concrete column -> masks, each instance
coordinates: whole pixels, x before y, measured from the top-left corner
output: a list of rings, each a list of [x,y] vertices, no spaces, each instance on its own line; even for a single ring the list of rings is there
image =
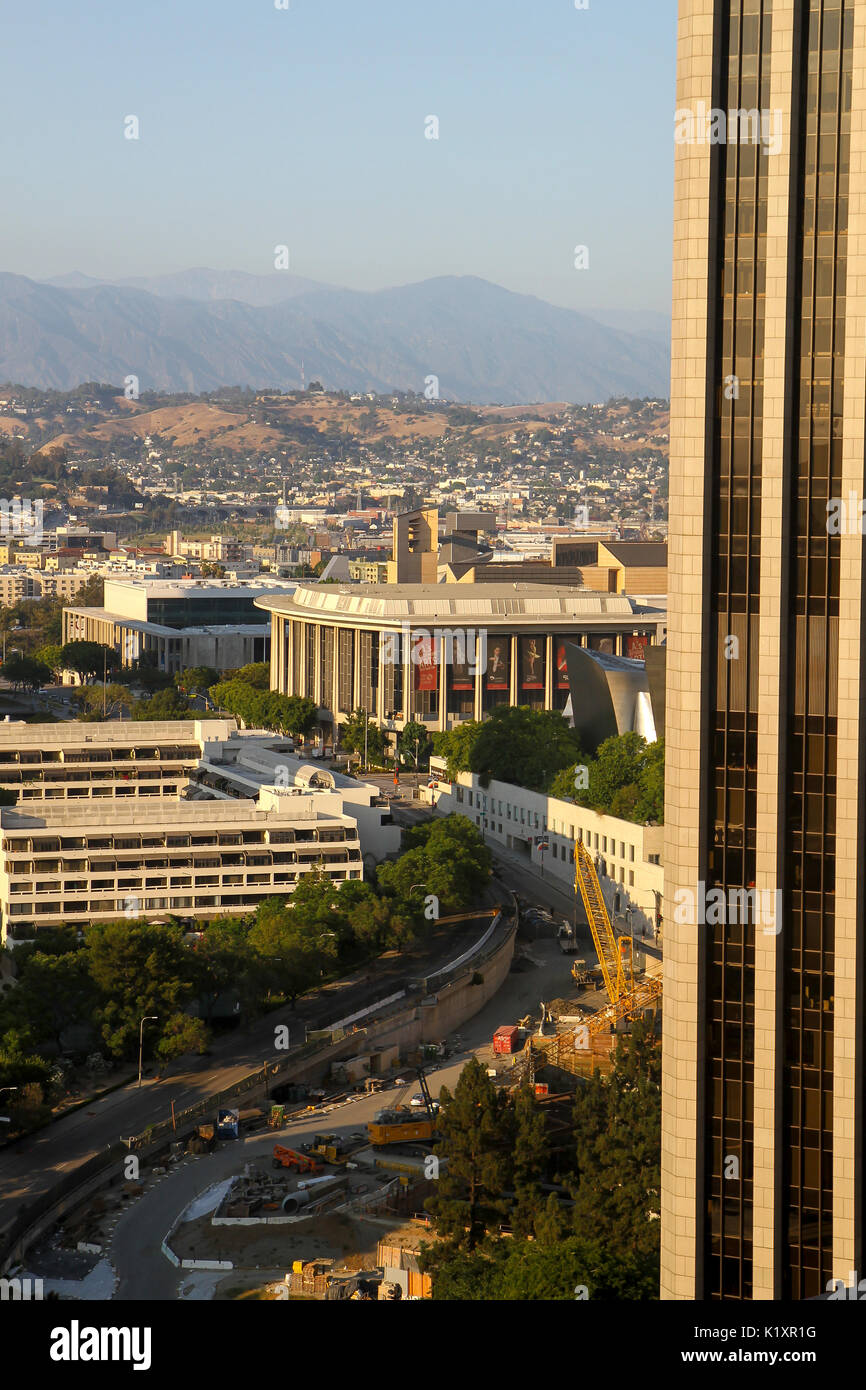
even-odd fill
[[[554,639],[552,634],[548,634],[545,639],[545,677],[544,708],[550,711],[553,707],[553,683],[554,661],[555,654],[554,649]]]

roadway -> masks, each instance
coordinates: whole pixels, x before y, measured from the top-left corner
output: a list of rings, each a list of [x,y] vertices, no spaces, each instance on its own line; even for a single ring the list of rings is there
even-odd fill
[[[160,1243],[177,1217],[201,1192],[231,1175],[242,1172],[244,1164],[255,1160],[268,1166],[275,1141],[294,1148],[311,1141],[316,1133],[324,1130],[346,1136],[365,1127],[379,1109],[398,1100],[399,1092],[392,1090],[375,1096],[362,1096],[334,1106],[323,1105],[287,1124],[283,1129],[219,1145],[213,1154],[187,1159],[148,1186],[143,1195],[123,1209],[106,1253],[119,1277],[115,1300],[170,1300],[177,1297],[179,1285],[190,1278],[188,1271],[177,1271],[160,1251]],[[538,1015],[539,1001],[563,995],[570,986],[569,963],[554,940],[544,940],[524,948],[529,968],[510,974],[493,1000],[449,1040],[454,1050],[448,1059],[427,1069],[428,1084],[435,1098],[444,1084],[452,1090],[467,1059],[477,1055],[489,1065],[492,1061],[491,1037],[498,1026],[528,1014]],[[407,1095],[418,1089],[410,1068],[403,1073],[410,1082]],[[287,1260],[290,1268],[290,1236],[286,1234]]]
[[[297,1001],[296,1006],[275,1011],[246,1028],[216,1037],[205,1057],[181,1059],[173,1073],[159,1079],[146,1077],[140,1089],[134,1081],[59,1119],[31,1137],[15,1141],[0,1151],[0,1232],[27,1201],[48,1190],[59,1179],[97,1153],[159,1121],[170,1119],[172,1102],[178,1112],[234,1084],[268,1060],[283,1060],[286,1052],[275,1052],[275,1028],[288,1024],[293,1045],[303,1040],[303,1028],[313,1031],[324,1028],[450,963],[482,935],[477,923],[439,927],[423,945],[383,959],[345,979]]]

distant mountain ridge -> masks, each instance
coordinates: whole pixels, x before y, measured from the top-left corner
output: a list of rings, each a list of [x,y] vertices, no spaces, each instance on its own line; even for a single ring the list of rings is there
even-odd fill
[[[112,284],[74,273],[49,283],[0,272],[0,381],[67,390],[89,379],[120,383],[135,374],[142,390],[202,392],[233,384],[290,389],[300,386],[302,362],[307,382],[319,378],[326,387],[352,390],[437,389],[444,399],[480,403],[524,404],[553,399],[585,404],[617,396],[669,395],[669,344],[655,322],[633,333],[474,277],[443,277],[374,292],[339,289],[278,272],[268,277],[200,269]]]

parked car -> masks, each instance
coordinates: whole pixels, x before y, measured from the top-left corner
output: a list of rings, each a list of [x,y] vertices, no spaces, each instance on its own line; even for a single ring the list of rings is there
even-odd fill
[[[410,1104],[411,1108],[425,1108],[425,1100],[423,1094],[417,1093],[411,1097]]]

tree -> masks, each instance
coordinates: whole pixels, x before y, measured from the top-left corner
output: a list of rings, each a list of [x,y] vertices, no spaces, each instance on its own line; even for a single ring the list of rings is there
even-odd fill
[[[151,1052],[166,1025],[182,1008],[193,992],[194,968],[179,927],[134,919],[115,922],[93,924],[85,929],[85,945],[90,975],[101,997],[95,1013],[106,1047],[115,1057],[131,1057],[137,1054],[140,1020],[144,1015],[158,1015],[160,1030],[145,1029],[145,1045]]]
[[[191,952],[197,998],[206,1019],[210,1019],[213,1010],[222,995],[233,991],[244,1013],[253,1010],[259,998],[260,971],[249,944],[250,921],[232,916],[216,919],[206,924],[202,938],[192,943]]]
[[[559,711],[536,711],[526,707],[504,706],[493,711],[490,719],[483,723],[470,753],[470,770],[478,774],[484,786],[489,780],[511,781],[530,790],[546,791],[556,773],[580,756],[579,738]]]
[[[48,643],[36,649],[32,654],[34,659],[43,663],[52,673],[55,678],[63,670],[62,653],[62,646],[58,644]]]
[[[175,684],[184,693],[196,694],[206,692],[219,681],[219,674],[215,669],[208,666],[196,666],[179,673],[175,676]]]
[[[545,1118],[528,1084],[522,1084],[513,1096],[510,1110],[513,1126],[511,1149],[512,1179],[515,1201],[512,1216],[512,1225],[516,1236],[527,1237],[536,1233],[536,1221],[546,1208],[541,1185],[546,1176],[550,1157],[550,1148]]]
[[[639,1021],[634,1024],[631,1034],[618,1041],[613,1072],[606,1080],[596,1072],[588,1085],[578,1090],[575,1106],[575,1140],[576,1180],[573,1215],[575,1230],[580,1231],[589,1221],[612,1251],[643,1259],[656,1266],[658,1258],[661,1125],[660,1048],[649,1026]]]
[[[449,776],[453,778],[459,772],[469,772],[471,753],[483,727],[481,721],[467,721],[448,731],[437,731],[433,733],[432,740],[435,753],[446,759]]]
[[[448,1247],[440,1252],[437,1246],[426,1248],[424,1266],[432,1272],[434,1301],[565,1301],[574,1303],[576,1295],[597,1301],[654,1300],[658,1297],[657,1279],[644,1261],[620,1255],[608,1249],[602,1239],[584,1234],[554,1243],[532,1242],[520,1239],[489,1241],[472,1253]]]
[[[477,903],[489,881],[492,859],[477,827],[465,817],[454,814],[404,831],[403,852],[397,860],[380,866],[378,876],[379,885],[395,899],[397,905],[420,921],[426,895],[433,895],[439,899],[440,916],[461,911]],[[412,892],[416,885],[421,885],[421,891]]]
[[[34,692],[53,679],[53,671],[42,662],[30,657],[22,656],[9,659],[0,666],[0,675],[16,688],[22,688]]]
[[[233,678],[257,690],[266,691],[270,690],[270,664],[266,662],[248,663],[233,673]]]
[[[117,713],[128,712],[133,703],[132,697],[126,687],[117,683],[109,683],[104,686],[101,684],[83,687],[77,692],[77,702],[85,717],[93,719],[111,718]]]
[[[48,1041],[61,1051],[63,1034],[71,1026],[88,1018],[95,1004],[97,996],[88,968],[86,953],[80,950],[59,954],[46,954],[39,949],[20,956],[16,953],[18,963],[18,982],[5,1001],[4,1016],[28,1031],[38,1045]]]
[[[417,771],[425,761],[429,761],[429,755],[434,747],[426,726],[418,721],[409,721],[405,726],[398,739],[398,749],[402,757],[406,759],[411,759]]]
[[[433,734],[434,750],[446,759],[449,775],[453,777],[460,771],[477,773],[483,786],[494,780],[512,782],[531,790],[548,790],[558,772],[581,757],[579,737],[558,711],[537,711],[527,707],[503,706],[494,710],[487,721],[470,721],[452,730]]]
[[[22,1088],[29,1084],[48,1085],[51,1071],[50,1064],[44,1059],[31,1051],[26,1032],[22,1033],[14,1029],[9,1029],[0,1038],[0,1088],[13,1087]],[[4,1096],[4,1102],[12,1109],[14,1105],[9,1096]]]
[[[133,707],[132,716],[134,720],[161,720],[190,719],[191,713],[188,698],[172,687],[154,693],[149,699],[137,701]]]
[[[103,674],[106,670],[110,671],[116,669],[120,663],[119,658],[114,649],[97,642],[89,641],[73,641],[61,646],[61,660],[63,668],[73,670],[83,679]]]
[[[295,917],[290,905],[278,898],[270,898],[259,905],[249,935],[249,943],[265,970],[269,990],[277,989],[288,995],[292,1003],[301,994],[318,982],[325,964],[336,958],[336,940],[306,929],[301,919]]]
[[[610,814],[639,823],[664,823],[664,805],[665,748],[663,739],[649,744],[637,733],[630,732],[605,740],[599,747],[595,757],[585,764],[585,786],[575,777],[578,767],[574,766],[560,773],[554,781],[552,789],[553,794],[593,808],[603,814]]]
[[[156,1046],[156,1051],[161,1060],[166,1063],[188,1053],[196,1053],[200,1055],[206,1052],[210,1038],[209,1030],[203,1020],[180,1012],[170,1017],[160,1032],[160,1036]]]
[[[473,1057],[463,1068],[453,1094],[443,1087],[440,1096],[439,1127],[443,1139],[435,1147],[435,1153],[448,1157],[447,1170],[439,1180],[436,1193],[430,1204],[438,1233],[471,1251],[483,1237],[490,1223],[505,1214],[508,1206],[502,1194],[506,1190],[509,1161],[507,1127],[504,1122],[505,1098],[496,1088],[482,1063]]]
[[[339,727],[340,744],[345,751],[357,753],[363,757],[365,752],[365,729],[366,731],[366,750],[368,762],[381,763],[384,756],[385,744],[385,737],[380,728],[369,717],[364,710],[359,708]]]

